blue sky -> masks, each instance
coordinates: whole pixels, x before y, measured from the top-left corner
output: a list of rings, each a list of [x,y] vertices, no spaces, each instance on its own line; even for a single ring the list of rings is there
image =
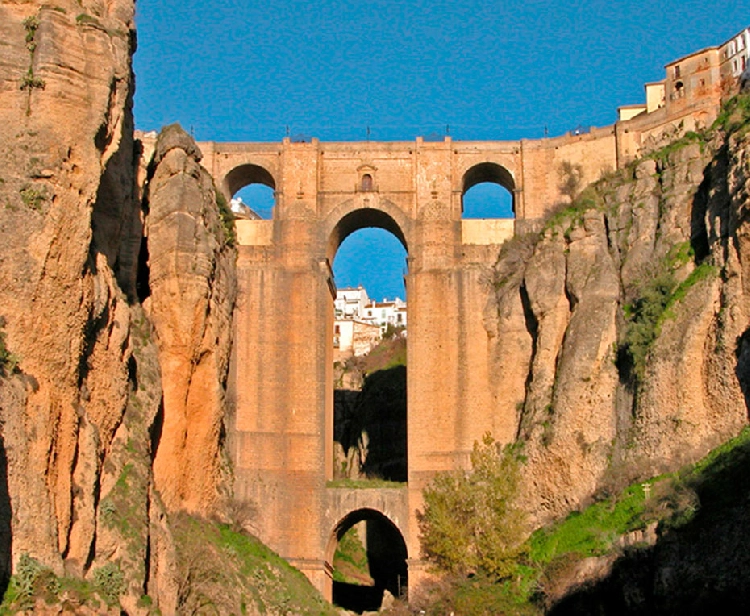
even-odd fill
[[[454,139],[517,139],[559,135],[580,125],[606,125],[615,121],[617,105],[643,102],[643,83],[663,78],[663,65],[696,49],[720,43],[750,23],[750,11],[740,2],[707,3],[689,0],[583,2],[378,0],[345,2],[330,0],[203,0],[137,0],[136,127],[153,131],[177,121],[199,140],[280,141],[286,134],[314,136],[322,140],[364,140],[369,126],[372,140],[412,140],[418,135],[444,134],[447,125]],[[364,283],[373,297],[402,295],[403,255],[396,255],[371,233],[368,238],[375,259],[356,268],[350,253],[362,253],[356,234],[342,245],[334,267],[339,286]]]

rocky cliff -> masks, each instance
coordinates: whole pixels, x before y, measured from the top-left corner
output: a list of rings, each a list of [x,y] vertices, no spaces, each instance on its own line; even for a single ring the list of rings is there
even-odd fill
[[[151,166],[149,199],[143,204],[135,177],[141,146],[133,140],[131,56],[135,49],[132,0],[4,3],[0,4],[0,315],[2,322],[0,357],[0,555],[0,581],[4,590],[11,571],[19,574],[15,607],[32,608],[35,584],[44,582],[63,603],[77,600],[61,580],[84,578],[99,598],[130,613],[146,613],[151,601],[170,614],[180,605],[181,577],[167,511],[183,509],[202,514],[212,512],[221,492],[222,403],[230,341],[229,321],[234,300],[233,252],[221,219],[211,179],[199,166],[196,146],[182,131],[170,130],[159,143]]]
[[[81,575],[100,560],[109,560],[110,543],[97,541],[97,531],[102,525],[100,504],[124,469],[121,449],[131,437],[137,447],[147,438],[148,415],[156,409],[142,409],[145,426],[130,425],[126,420],[135,386],[131,368],[134,364],[128,292],[134,289],[140,218],[134,195],[130,57],[135,47],[132,1],[69,3],[50,5],[39,2],[5,3],[0,7],[0,144],[0,301],[8,350],[14,357],[12,374],[0,383],[0,399],[8,497],[3,504],[10,530],[11,562],[17,563],[22,553],[29,553],[59,574],[70,572]],[[140,503],[141,523],[147,525],[148,513],[145,500]],[[137,559],[143,571],[146,546]]]
[[[168,509],[183,508],[201,515],[215,510],[222,485],[223,443],[224,396],[231,340],[231,320],[236,294],[235,254],[231,213],[226,207],[219,209],[212,178],[199,164],[201,154],[193,140],[177,125],[163,129],[156,144],[148,186],[147,204],[148,276],[145,305],[154,328],[159,349],[163,388],[163,411],[158,428],[160,435],[154,461],[156,485]]]
[[[750,147],[745,124],[747,99],[737,99],[720,119],[715,130],[689,134],[586,189],[571,206],[563,206],[546,221],[542,232],[518,237],[504,247],[495,269],[494,289],[486,317],[502,401],[502,412],[517,414],[517,438],[527,443],[523,498],[540,523],[577,508],[598,493],[614,490],[639,476],[649,476],[697,458],[747,424],[748,347],[745,333],[748,326],[748,166]],[[502,370],[511,357],[522,370]]]

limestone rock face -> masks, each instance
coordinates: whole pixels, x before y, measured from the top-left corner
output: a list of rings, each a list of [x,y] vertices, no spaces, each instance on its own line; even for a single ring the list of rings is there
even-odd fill
[[[5,322],[8,349],[19,359],[17,375],[1,383],[3,436],[7,461],[7,486],[13,510],[12,535],[13,563],[25,551],[60,573],[65,568],[79,573],[89,566],[96,536],[96,506],[103,469],[122,425],[131,384],[128,367],[132,351],[129,338],[130,312],[126,290],[135,284],[133,245],[139,244],[139,209],[133,199],[131,80],[130,57],[134,47],[133,0],[98,2],[63,0],[52,5],[36,1],[0,4],[0,180],[0,312]]]
[[[748,229],[750,139],[717,132],[710,142],[687,139],[597,183],[580,196],[577,205],[552,216],[540,233],[508,242],[496,266],[495,319],[487,328],[500,358],[509,342],[530,340],[514,357],[516,364],[529,367],[522,375],[509,372],[499,358],[495,363],[500,399],[518,400],[518,388],[526,388],[517,414],[518,438],[526,442],[523,499],[538,524],[581,506],[597,492],[615,489],[625,481],[671,469],[705,454],[710,448],[738,432],[747,423],[750,350],[747,343],[750,240]],[[512,306],[524,306],[525,332],[520,329],[521,318],[509,319]],[[659,310],[649,325],[645,314],[650,310]],[[499,406],[497,413],[513,412]]]
[[[94,579],[102,567],[122,572],[121,607],[133,615],[146,612],[138,603],[145,590],[168,612],[176,599],[173,553],[161,503],[155,492],[151,465],[152,430],[162,399],[160,367],[152,329],[136,299],[137,271],[143,226],[134,165],[131,56],[135,47],[133,0],[61,0],[52,4],[32,1],[0,3],[0,295],[0,314],[5,344],[14,361],[0,369],[0,554],[0,585],[4,583],[25,553],[56,573]]]
[[[200,152],[192,139],[176,125],[164,129],[157,142],[153,162],[154,172],[149,185],[147,230],[149,251],[150,296],[146,303],[157,337],[164,390],[160,440],[154,463],[156,484],[168,508],[182,508],[201,514],[209,513],[217,502],[221,480],[224,399],[231,339],[231,318],[236,295],[235,253],[222,222],[211,177],[199,164]]]

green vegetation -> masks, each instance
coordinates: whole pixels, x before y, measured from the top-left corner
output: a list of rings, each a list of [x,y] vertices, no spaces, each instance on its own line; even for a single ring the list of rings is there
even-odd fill
[[[27,49],[33,53],[36,48],[35,36],[40,24],[38,15],[31,15],[24,20],[23,24],[26,31],[25,40]]]
[[[369,564],[366,551],[356,527],[352,527],[340,538],[333,560],[333,580],[350,584],[369,585],[373,583],[369,571]]]
[[[0,317],[0,377],[6,377],[13,373],[16,369],[19,359],[7,349],[5,337],[5,332],[1,330],[5,324],[4,318]]]
[[[687,131],[682,137],[651,153],[644,158],[659,161],[662,165],[666,164],[671,155],[689,145],[696,143],[700,144],[702,152],[708,140],[708,135],[704,132]]]
[[[82,605],[98,611],[102,603],[99,584],[73,577],[59,577],[49,568],[44,566],[37,560],[25,553],[20,556],[15,573],[11,578],[0,608],[0,616],[7,616],[33,610],[36,603],[42,601],[48,605],[57,604]],[[118,606],[119,593],[106,601],[111,606]],[[114,568],[120,571],[115,564],[107,564],[100,570],[108,571]],[[112,583],[108,582],[104,586],[114,590]]]
[[[569,205],[563,204],[557,209],[552,211],[545,221],[544,229],[553,229],[556,227],[563,227],[567,236],[571,229],[581,225],[583,221],[583,216],[586,211],[593,209],[597,209],[600,205],[600,197],[597,192],[596,185],[590,185],[583,190]]]
[[[176,545],[178,568],[178,583],[181,590],[177,613],[206,613],[239,614],[253,612],[248,606],[254,604],[257,612],[291,613],[303,616],[335,615],[338,611],[325,601],[315,590],[305,576],[256,539],[248,534],[234,531],[231,526],[191,517],[185,514],[178,514],[169,519]]]
[[[446,577],[436,584],[423,590],[423,596],[414,598],[414,604],[428,606],[432,613],[458,613],[469,616],[493,613],[541,614],[548,608],[547,595],[551,589],[564,587],[574,580],[575,567],[583,558],[613,554],[620,556],[627,555],[619,540],[625,534],[655,526],[658,538],[668,533],[685,533],[685,540],[690,542],[703,525],[710,525],[715,520],[725,520],[730,507],[744,507],[750,490],[750,476],[746,470],[750,464],[750,427],[744,429],[737,437],[721,445],[702,460],[675,472],[632,484],[619,493],[571,514],[567,518],[533,533],[517,550],[517,557],[506,566],[504,575],[493,575],[480,567],[473,576],[466,576],[466,571]],[[462,526],[465,506],[459,501],[453,504],[453,527]],[[652,549],[648,544],[628,547],[631,552]],[[451,532],[460,534],[461,529],[453,528]],[[457,569],[449,564],[446,569]],[[462,559],[458,551],[455,558]]]
[[[42,565],[35,559],[24,553],[20,558],[16,568],[16,572],[11,578],[10,583],[0,610],[0,614],[8,614],[15,613],[11,608],[17,608],[23,610],[32,608],[38,596],[50,602],[55,600],[60,590],[59,580],[52,570]]]
[[[88,24],[97,26],[101,27],[101,23],[96,17],[83,13],[76,16],[76,23],[79,25],[84,25]]]
[[[637,291],[637,298],[622,307],[626,323],[623,339],[618,349],[618,365],[622,375],[633,377],[636,383],[643,379],[649,353],[655,340],[659,337],[663,323],[674,316],[673,307],[684,299],[691,288],[700,281],[714,277],[717,272],[716,268],[707,262],[699,264],[682,282],[678,282],[677,272],[694,258],[694,252],[689,242],[674,246],[649,275]]]
[[[235,218],[233,213],[223,194],[219,191],[215,189],[216,203],[222,224],[223,234],[226,245],[233,247],[236,243],[236,237]]]
[[[94,586],[105,600],[108,605],[117,605],[119,602],[119,598],[125,589],[125,582],[123,574],[120,568],[117,564],[111,562],[93,571]]]
[[[618,364],[621,374],[632,375],[638,381],[643,379],[648,355],[654,342],[660,334],[662,318],[676,285],[673,272],[665,271],[648,281],[642,289],[638,298],[623,307],[624,315],[627,320],[624,338],[618,350]]]
[[[616,539],[623,534],[646,527],[642,517],[645,510],[645,490],[643,484],[635,484],[628,487],[616,498],[593,504],[581,512],[573,512],[562,522],[549,528],[540,530],[533,534],[529,540],[529,561],[536,565],[545,565],[564,555],[574,554],[581,557],[596,556],[608,553],[612,548]]]
[[[712,129],[720,129],[729,134],[738,134],[743,137],[750,129],[750,94],[739,94],[728,101],[723,105],[722,110],[712,126]]]
[[[20,189],[20,194],[23,204],[37,211],[41,210],[42,205],[47,199],[46,191],[42,188],[37,188],[31,185],[27,184]]]
[[[480,570],[499,578],[507,577],[514,569],[515,563],[524,552],[522,538],[524,518],[520,511],[513,506],[520,474],[521,459],[515,450],[507,448],[503,451],[488,433],[481,443],[475,443],[471,456],[471,471],[438,474],[424,492],[424,511],[418,515],[423,553],[440,569],[454,574]]]
[[[26,32],[25,39],[26,46],[29,53],[29,66],[27,72],[22,78],[20,86],[20,90],[27,90],[29,93],[29,98],[27,104],[27,115],[31,113],[30,105],[31,93],[33,89],[44,89],[45,85],[44,80],[36,77],[33,70],[33,61],[34,53],[37,47],[36,34],[40,24],[38,15],[33,15],[26,18],[23,23]]]

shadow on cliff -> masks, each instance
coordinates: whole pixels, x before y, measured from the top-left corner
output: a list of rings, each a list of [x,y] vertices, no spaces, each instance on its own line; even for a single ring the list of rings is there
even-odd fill
[[[548,613],[553,615],[622,614],[686,615],[712,613],[750,613],[750,491],[750,436],[746,436],[738,445],[717,455],[703,468],[696,469],[681,487],[694,491],[694,497],[688,507],[683,507],[661,523],[657,542],[651,547],[632,547],[619,557],[606,578],[579,588],[555,604]]]
[[[8,484],[8,463],[5,446],[4,439],[0,434],[0,598],[3,597],[7,589],[10,577],[12,573],[12,514]]]
[[[378,478],[391,481],[405,482],[407,478],[407,392],[406,366],[399,365],[394,367],[375,371],[367,376],[362,390],[355,394],[356,398],[348,402],[351,407],[351,415],[347,425],[340,435],[342,445],[346,451],[351,447],[361,447],[365,449],[362,471],[368,478]]]
[[[737,362],[735,369],[735,373],[745,399],[746,406],[748,410],[748,419],[750,419],[750,328],[747,328],[737,340],[736,352]]]

